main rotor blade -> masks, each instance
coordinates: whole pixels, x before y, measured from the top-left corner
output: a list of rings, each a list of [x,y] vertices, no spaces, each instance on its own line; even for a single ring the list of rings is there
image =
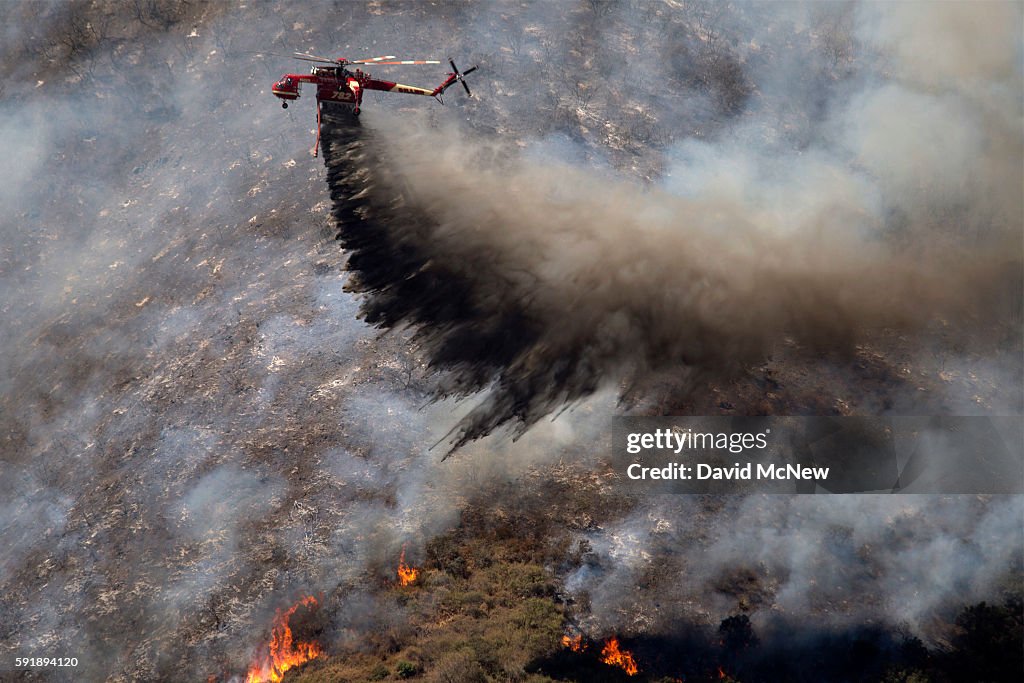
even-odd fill
[[[462,73],[463,76],[468,75],[474,71],[478,69],[478,66],[474,66]]]
[[[384,56],[364,59],[354,60],[348,63],[354,63],[363,64],[380,62],[384,60],[393,60],[396,58],[393,54],[388,56]]]
[[[373,65],[412,65],[435,64],[439,64],[442,62],[435,60],[399,60],[397,61],[386,61],[372,62]],[[352,62],[355,63],[369,63],[367,62]]]
[[[345,60],[333,59],[302,53],[294,53],[294,57],[301,60],[336,64],[341,63]]]

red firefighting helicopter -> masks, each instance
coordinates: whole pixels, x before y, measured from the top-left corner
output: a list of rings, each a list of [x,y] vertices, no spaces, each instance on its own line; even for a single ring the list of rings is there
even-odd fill
[[[463,77],[479,68],[474,66],[461,73],[450,58],[449,63],[452,69],[443,83],[432,90],[373,78],[358,67],[365,65],[408,65],[441,64],[436,60],[396,60],[393,55],[360,60],[332,59],[304,53],[294,53],[297,59],[315,63],[309,74],[286,74],[273,84],[272,93],[282,100],[282,108],[288,108],[288,102],[300,97],[300,85],[304,83],[316,84],[317,88],[317,139],[313,154],[317,156],[320,136],[321,104],[325,102],[340,104],[349,108],[354,116],[359,116],[364,89],[432,96],[443,104],[442,94],[458,81],[462,84],[468,96],[473,96]],[[349,70],[348,66],[355,66],[354,70]]]

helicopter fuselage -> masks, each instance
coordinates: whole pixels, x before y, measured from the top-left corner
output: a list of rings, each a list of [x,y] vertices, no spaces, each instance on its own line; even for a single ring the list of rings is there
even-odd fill
[[[299,59],[317,62],[308,74],[286,74],[272,85],[272,94],[282,101],[282,107],[287,108],[290,102],[299,98],[302,83],[316,85],[317,113],[317,140],[313,150],[314,157],[318,153],[320,138],[321,104],[325,102],[335,103],[348,107],[354,116],[359,116],[364,91],[369,90],[431,96],[443,104],[441,95],[456,82],[461,82],[467,94],[471,95],[463,77],[477,69],[476,65],[461,75],[450,58],[451,71],[443,83],[432,90],[373,78],[359,68],[350,70],[345,66],[377,61],[382,64],[422,64],[439,62],[426,60],[405,60],[394,62],[385,61],[393,57],[383,57],[355,62],[342,59],[332,60],[306,54],[296,54]]]
[[[314,66],[309,74],[287,74],[272,85],[272,93],[283,101],[283,106],[299,97],[301,84],[306,83],[317,85],[316,97],[319,102],[333,102],[352,106],[357,114],[361,105],[363,91],[370,90],[432,96],[440,94],[448,82],[433,90],[376,79],[358,69],[351,71],[341,66],[335,67],[326,67]]]

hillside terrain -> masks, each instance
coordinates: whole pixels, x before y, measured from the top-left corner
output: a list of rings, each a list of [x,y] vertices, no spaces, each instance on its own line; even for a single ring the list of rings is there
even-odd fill
[[[1019,3],[907,5],[682,2],[323,2],[295,4],[84,0],[0,4],[0,129],[3,135],[0,235],[0,456],[5,480],[0,505],[0,680],[63,681],[284,681],[1011,681],[1023,672],[1021,495],[641,496],[623,493],[609,460],[611,415],[1020,416],[1024,410],[1021,274],[1024,147]],[[306,70],[293,51],[357,58],[390,54],[475,65],[472,99],[452,88],[442,106],[427,98],[368,93],[358,123],[339,114],[326,122],[321,157],[311,157],[316,120],[313,90],[284,111],[269,90],[282,73]],[[426,88],[443,81],[445,66],[411,66],[373,74]],[[76,667],[15,668],[15,657],[76,657]]]

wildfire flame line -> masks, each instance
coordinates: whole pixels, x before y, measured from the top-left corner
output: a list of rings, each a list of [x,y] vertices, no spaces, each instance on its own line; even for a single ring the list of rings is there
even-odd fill
[[[629,651],[620,649],[619,642],[617,638],[613,636],[606,641],[601,653],[601,661],[606,664],[619,667],[630,676],[636,675],[640,670],[633,656]]]
[[[405,546],[403,546],[397,570],[397,575],[400,586],[408,586],[415,582],[419,574],[419,570],[406,564],[405,561]]]
[[[295,641],[289,625],[290,618],[301,605],[311,609],[318,604],[314,596],[307,596],[284,612],[279,609],[276,611],[270,640],[267,646],[267,653],[259,655],[256,662],[249,668],[245,683],[277,683],[281,681],[286,671],[321,655],[323,651],[319,644],[315,642]]]
[[[566,635],[562,635],[562,642],[563,646],[570,649],[574,652],[581,652],[586,649],[586,645],[583,641],[582,635],[578,634],[574,636]]]

